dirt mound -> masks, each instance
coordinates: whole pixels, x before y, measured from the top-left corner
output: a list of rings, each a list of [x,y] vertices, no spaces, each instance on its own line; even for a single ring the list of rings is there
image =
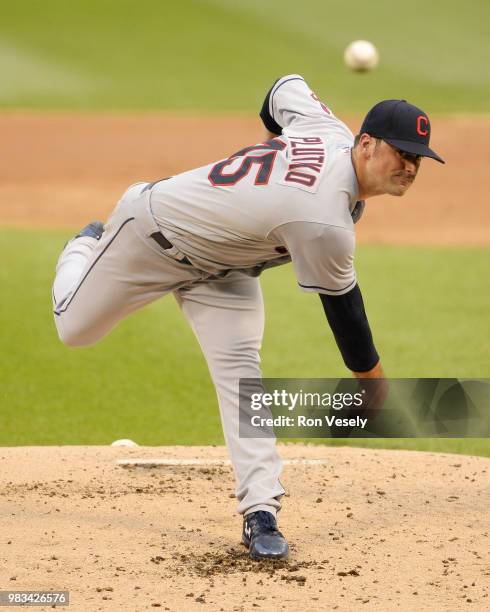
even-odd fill
[[[108,447],[18,447],[1,449],[0,498],[0,583],[3,590],[70,590],[70,610],[147,610],[155,606],[167,610],[358,610],[423,610],[488,609],[490,566],[488,562],[490,483],[490,462],[487,458],[412,452],[283,445],[280,452],[284,459],[324,459],[320,464],[287,463],[282,479],[287,491],[280,517],[280,527],[291,543],[291,558],[281,563],[250,561],[240,541],[241,520],[235,513],[234,485],[231,467],[215,463],[227,457],[223,447],[112,448]],[[189,465],[166,465],[151,468],[121,467],[115,461],[125,458],[199,460]]]

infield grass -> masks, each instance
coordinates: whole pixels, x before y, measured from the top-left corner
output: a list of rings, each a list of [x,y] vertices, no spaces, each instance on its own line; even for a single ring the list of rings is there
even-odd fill
[[[56,260],[70,232],[0,229],[0,251],[3,255],[0,277],[3,298],[0,303],[1,354],[0,361],[0,446],[42,444],[107,444],[116,439],[128,437],[144,445],[191,444],[223,444],[215,395],[200,348],[170,295],[130,317],[94,347],[72,350],[59,343],[52,318],[50,294]],[[481,281],[489,276],[490,250],[360,246],[357,255],[357,270],[373,332],[387,375],[394,377],[490,377],[490,364],[483,360],[490,334],[488,312],[489,286]],[[297,288],[291,265],[266,272],[262,278],[266,307],[266,329],[262,354],[263,373],[269,377],[339,377],[349,375],[342,363],[317,296],[303,293]],[[362,441],[363,445],[450,451],[490,455],[489,440],[386,440]]]
[[[408,5],[396,4],[389,0],[339,2],[319,0],[308,0],[299,8],[295,0],[246,0],[182,0],[174,3],[157,0],[21,0],[3,4],[0,25],[0,103],[4,108],[129,109],[156,109],[254,112],[274,78],[297,71],[305,76],[313,88],[337,113],[364,112],[381,98],[407,98],[429,112],[488,112],[490,108],[490,81],[488,77],[490,3],[486,0],[473,0],[463,6],[458,0],[413,0]],[[360,38],[372,40],[379,48],[382,62],[376,71],[361,75],[348,71],[343,64],[343,50],[350,41]]]

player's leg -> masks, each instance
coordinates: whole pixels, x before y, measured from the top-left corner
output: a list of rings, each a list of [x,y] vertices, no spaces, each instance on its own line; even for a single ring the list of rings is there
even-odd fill
[[[102,222],[94,221],[80,231],[78,235],[66,244],[64,249],[59,258],[56,270],[56,275],[53,287],[52,296],[54,306],[59,305],[63,299],[67,299],[70,295],[84,268],[98,241],[102,236],[104,229]]]
[[[76,238],[67,244],[59,259],[53,290],[54,318],[60,339],[69,346],[80,346],[92,344],[109,332],[119,321],[137,309],[188,282],[202,277],[202,273],[176,261],[166,254],[156,242],[148,236],[155,228],[146,206],[146,200],[140,196],[143,184],[128,189],[105,225],[105,230],[100,240],[87,236]]]
[[[93,259],[93,252],[103,234],[103,224],[101,232],[99,226],[100,222],[95,221],[87,226],[76,236],[66,244],[58,260],[52,294],[54,310],[61,308],[63,304],[72,294],[80,281],[90,259]],[[130,201],[140,195],[143,188],[147,183],[140,182],[132,185],[125,191],[115,208],[105,227],[107,237],[112,225],[117,226],[119,210]]]
[[[264,324],[263,302],[259,281],[239,272],[232,272],[223,278],[204,281],[190,288],[180,290],[175,294],[198,339],[206,359],[217,392],[224,434],[235,472],[237,483],[236,491],[239,512],[248,516],[255,512],[261,518],[264,510],[274,516],[280,508],[280,499],[285,492],[279,480],[282,463],[277,451],[275,438],[240,438],[239,433],[238,384],[240,378],[261,378],[259,350],[261,346]]]

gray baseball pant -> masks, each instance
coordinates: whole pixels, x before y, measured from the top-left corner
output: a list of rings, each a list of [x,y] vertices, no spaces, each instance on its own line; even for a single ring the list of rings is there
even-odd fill
[[[279,480],[282,466],[274,438],[240,438],[238,423],[238,380],[245,377],[261,378],[259,350],[261,346],[264,324],[264,308],[259,280],[238,271],[232,271],[221,278],[177,261],[181,255],[175,247],[166,251],[149,236],[159,229],[149,209],[149,191],[141,192],[147,183],[140,183],[129,187],[107,221],[102,238],[80,237],[68,243],[58,261],[53,289],[54,317],[60,339],[68,346],[85,346],[97,342],[127,315],[169,293],[173,293],[199,341],[217,392],[224,435],[235,473],[238,513],[245,514],[258,510],[266,510],[275,514],[279,508],[284,490]]]

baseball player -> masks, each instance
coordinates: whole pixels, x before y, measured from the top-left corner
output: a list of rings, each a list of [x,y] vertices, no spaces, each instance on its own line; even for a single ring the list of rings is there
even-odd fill
[[[425,112],[403,100],[383,100],[369,111],[355,140],[347,127],[318,98],[300,75],[289,75],[278,80],[267,94],[260,115],[271,137],[267,141],[246,147],[227,158],[164,180],[134,184],[125,192],[106,223],[92,222],[66,245],[58,261],[53,289],[54,319],[60,339],[68,346],[84,346],[97,342],[128,314],[172,292],[196,335],[206,359],[217,393],[224,434],[235,473],[238,512],[244,515],[242,539],[252,558],[286,558],[289,544],[277,528],[276,518],[284,491],[279,479],[282,465],[273,438],[241,438],[238,433],[238,379],[261,377],[259,353],[264,327],[264,312],[259,276],[264,269],[292,261],[300,289],[318,294],[345,364],[356,377],[383,378],[383,373],[371,334],[353,264],[355,241],[354,224],[361,216],[366,198],[386,193],[402,196],[415,179],[422,156],[442,160],[429,146],[430,124]]]

